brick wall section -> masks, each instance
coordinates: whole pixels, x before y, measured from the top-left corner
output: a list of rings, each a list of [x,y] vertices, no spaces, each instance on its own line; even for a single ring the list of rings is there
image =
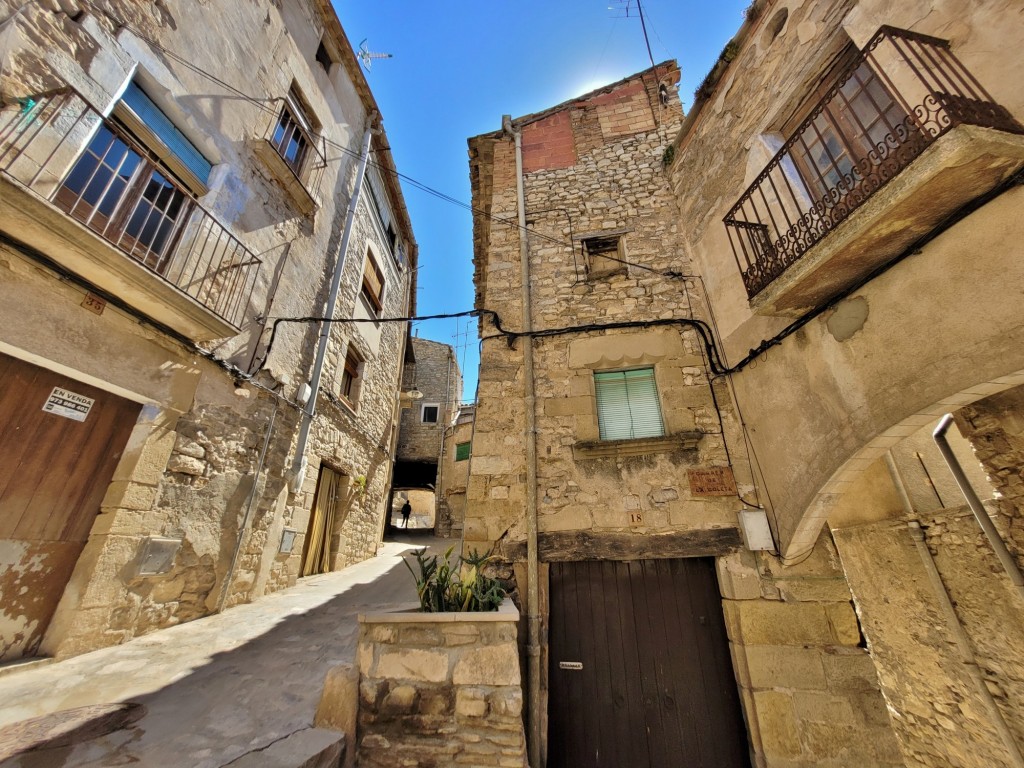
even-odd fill
[[[361,616],[358,651],[359,681],[359,765],[365,768],[390,768],[394,766],[475,766],[491,768],[526,768],[525,741],[522,717],[523,699],[517,645],[517,613],[508,600],[500,612],[481,614],[430,614],[414,613]]]
[[[574,165],[577,159],[575,150],[573,132],[568,112],[558,112],[523,127],[522,145],[524,170],[528,173],[546,169],[568,168]]]

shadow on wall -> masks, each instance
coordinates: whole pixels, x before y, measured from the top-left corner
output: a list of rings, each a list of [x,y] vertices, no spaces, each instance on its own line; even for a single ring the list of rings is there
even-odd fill
[[[335,665],[354,661],[358,634],[357,614],[369,608],[416,601],[415,585],[400,562],[371,582],[359,583],[304,612],[288,615],[286,603],[276,606],[282,616],[267,632],[242,639],[237,647],[205,657],[179,679],[147,695],[130,695],[130,679],[139,674],[138,686],[153,685],[148,657],[159,659],[159,648],[144,640],[139,645],[110,648],[26,673],[20,692],[11,690],[18,678],[10,678],[5,688],[5,707],[17,707],[20,701],[36,707],[47,685],[28,684],[58,670],[95,664],[95,673],[54,675],[54,704],[75,702],[93,705],[64,710],[63,718],[51,713],[0,729],[0,768],[50,768],[63,765],[89,767],[128,764],[167,764],[153,761],[177,755],[181,765],[216,768],[312,725],[326,673]],[[311,586],[328,575],[306,579],[303,583]],[[104,696],[104,676],[108,676],[111,690]],[[159,637],[170,642],[174,627]],[[110,706],[123,697],[129,699],[123,706]],[[131,650],[140,650],[139,656],[131,658]]]

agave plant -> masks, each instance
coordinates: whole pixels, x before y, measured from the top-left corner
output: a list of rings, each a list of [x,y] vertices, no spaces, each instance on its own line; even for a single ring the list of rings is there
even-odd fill
[[[402,560],[415,579],[421,608],[424,612],[467,612],[496,610],[507,594],[501,582],[484,574],[484,566],[493,559],[490,552],[481,555],[475,549],[467,556],[458,556],[452,561],[453,547],[449,547],[443,556],[434,555],[426,556],[426,548],[412,551],[418,565],[419,575],[406,559]]]

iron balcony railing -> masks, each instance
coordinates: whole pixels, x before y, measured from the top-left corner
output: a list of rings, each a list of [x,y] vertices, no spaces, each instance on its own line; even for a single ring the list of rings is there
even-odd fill
[[[1002,106],[998,105],[951,51],[948,41],[884,25],[860,53],[843,66],[827,89],[723,220],[750,299],[756,296],[948,130],[963,123],[1023,134],[1024,129]]]
[[[262,261],[196,200],[192,192],[163,167],[155,155],[113,119],[106,119],[76,90],[66,85],[53,92],[23,100],[0,110],[0,173],[56,206],[154,274],[238,329],[243,322]]]

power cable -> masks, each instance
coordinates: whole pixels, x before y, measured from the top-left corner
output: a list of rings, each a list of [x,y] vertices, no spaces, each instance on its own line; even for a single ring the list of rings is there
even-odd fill
[[[521,226],[516,219],[496,215],[465,202],[386,165],[370,160],[367,164],[378,171],[392,175],[418,190],[461,208],[473,214],[518,230],[522,229],[534,236],[555,244],[574,250],[574,245],[552,236]],[[208,79],[270,115],[278,115],[278,110],[269,105],[267,101],[278,101],[278,98],[262,99],[248,94],[151,39],[133,27],[114,18],[114,21],[148,44],[197,74]],[[612,260],[673,279],[686,276],[670,270],[659,270],[639,263],[608,256]],[[359,151],[325,137],[321,137],[323,143],[353,158],[361,158]],[[374,151],[390,151],[390,147],[383,147]],[[339,158],[327,158],[328,163]]]

